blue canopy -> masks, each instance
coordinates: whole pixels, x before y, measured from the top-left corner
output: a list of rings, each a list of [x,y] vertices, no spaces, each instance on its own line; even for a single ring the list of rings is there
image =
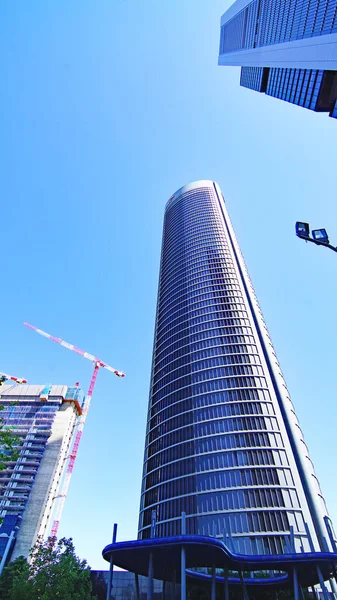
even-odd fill
[[[175,572],[176,582],[180,582],[180,563],[182,546],[186,551],[186,566],[188,570],[198,567],[207,567],[226,568],[236,571],[250,571],[272,570],[284,572],[274,577],[264,578],[256,576],[252,579],[245,578],[245,583],[249,586],[278,587],[291,584],[293,579],[293,570],[296,566],[299,584],[306,587],[319,583],[317,567],[319,567],[325,581],[331,577],[337,564],[337,554],[330,552],[293,553],[278,555],[244,555],[231,552],[222,540],[211,537],[196,535],[182,535],[173,537],[155,538],[115,543],[107,545],[102,552],[104,559],[108,561],[112,558],[113,564],[128,571],[147,576],[150,554],[153,556],[153,575],[156,580],[171,581]],[[188,576],[205,583],[211,580],[211,575],[187,571]],[[240,583],[239,578],[229,577],[229,583]],[[217,577],[218,582],[223,581],[222,577]]]

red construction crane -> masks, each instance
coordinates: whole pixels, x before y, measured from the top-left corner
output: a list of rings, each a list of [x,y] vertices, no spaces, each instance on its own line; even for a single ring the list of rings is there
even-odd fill
[[[124,373],[113,368],[96,357],[59,338],[53,336],[25,322],[24,325],[45,337],[67,348],[88,359],[94,363],[94,369],[89,386],[89,388],[82,407],[82,414],[79,418],[77,431],[74,443],[70,455],[65,477],[59,494],[54,498],[59,500],[57,505],[54,519],[51,531],[51,537],[56,537],[64,505],[68,490],[73,469],[83,431],[84,426],[88,413],[93,392],[99,368],[102,367],[112,372],[119,377],[125,377]]]
[[[27,383],[27,380],[22,378],[18,378],[4,373],[0,372],[0,385],[3,385],[5,381],[9,380],[13,381],[18,384],[22,384]]]

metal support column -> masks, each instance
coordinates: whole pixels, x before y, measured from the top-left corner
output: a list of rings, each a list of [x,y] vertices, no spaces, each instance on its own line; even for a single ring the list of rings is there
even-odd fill
[[[324,520],[326,528],[332,549],[334,553],[337,553],[337,547],[332,525],[331,519],[326,515],[325,517],[324,515]],[[335,599],[337,598],[337,587],[336,582],[337,580],[336,571],[334,571],[334,579],[331,578],[329,579],[331,590],[333,594]]]
[[[110,562],[109,577],[108,582],[107,597],[106,595],[107,600],[111,599],[112,584],[113,574],[113,553],[110,558]],[[116,541],[117,533],[117,523],[115,523],[113,527],[113,532],[112,541],[113,545]]]
[[[299,592],[298,581],[297,572],[296,568],[293,568],[293,576],[294,594],[294,600],[299,600]]]
[[[12,531],[9,536],[8,540],[3,556],[1,560],[0,567],[0,576],[2,572],[4,567],[10,550],[12,545],[15,534],[15,530],[12,530]]]
[[[214,564],[212,567],[212,577],[211,596],[211,600],[216,600],[216,570]]]
[[[139,581],[139,577],[137,573],[135,573],[135,580],[136,596],[136,600],[140,600],[140,596]]]
[[[186,600],[186,551],[184,546],[182,546],[181,551],[181,600]],[[184,535],[186,534],[186,512],[182,512],[181,519],[181,534]]]
[[[316,590],[314,586],[311,587],[311,588],[313,595],[314,600],[317,600],[317,595]]]
[[[152,600],[153,596],[153,553],[151,552],[149,556],[148,579],[148,583],[147,598],[148,600]],[[152,510],[151,519],[151,527],[150,536],[151,538],[155,537],[156,529],[156,510]]]
[[[325,516],[324,519],[325,524],[328,535],[332,548],[333,552],[337,553],[337,547],[335,538],[333,532],[331,523],[331,519],[327,516]]]
[[[148,578],[148,580],[147,600],[152,600],[153,596],[153,556],[152,551],[149,556]]]
[[[172,600],[175,600],[176,596],[176,571],[175,568],[173,572],[172,583]]]
[[[304,524],[307,537],[310,549],[311,552],[315,552],[315,549],[312,538],[307,522],[304,523]]]
[[[317,571],[321,587],[323,594],[324,600],[330,600],[330,596],[325,585],[324,579],[320,568],[317,564]]]
[[[333,593],[333,596],[336,600],[337,596],[337,587],[335,579],[331,578],[330,577],[329,581],[332,593]]]
[[[299,585],[299,590],[300,598],[301,600],[305,600],[304,593],[301,585]]]
[[[243,596],[244,600],[249,600],[248,594],[244,579],[242,571],[239,571],[239,575],[242,587],[243,592]],[[297,600],[299,599],[294,599]]]
[[[296,553],[295,543],[295,539],[294,530],[293,526],[290,526],[290,545],[292,549],[292,552]]]
[[[155,537],[156,531],[156,510],[152,510],[151,517],[151,529],[150,536],[151,538]]]
[[[229,593],[228,574],[228,568],[227,565],[224,569],[224,600],[229,600]]]

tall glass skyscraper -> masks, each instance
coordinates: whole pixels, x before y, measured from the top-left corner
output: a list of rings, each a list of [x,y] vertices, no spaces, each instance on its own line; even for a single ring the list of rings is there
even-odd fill
[[[242,65],[240,84],[243,86],[312,110],[318,112],[329,112],[332,117],[337,117],[337,0],[238,0],[222,15],[220,42],[219,65]]]
[[[168,200],[165,212],[145,450],[139,525],[139,539],[150,538],[152,518],[156,511],[156,537],[179,535],[181,531],[180,517],[183,510],[187,515],[187,533],[222,537],[230,534],[235,550],[247,554],[285,553],[290,531],[294,532],[296,549],[309,550],[306,523],[317,549],[326,550],[327,532],[324,521],[327,510],[292,403],[218,185],[211,181],[199,181],[181,188]]]

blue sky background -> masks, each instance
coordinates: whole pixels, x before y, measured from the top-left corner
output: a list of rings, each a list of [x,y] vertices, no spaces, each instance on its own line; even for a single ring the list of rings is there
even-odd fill
[[[0,187],[2,211],[1,370],[25,377],[32,383],[79,383],[86,389],[92,372],[91,363],[22,327],[24,319],[95,354],[128,374],[124,381],[101,369],[71,484],[59,534],[73,537],[78,552],[94,568],[106,567],[100,551],[110,540],[113,521],[119,522],[118,540],[136,538],[164,202],[182,185],[198,179],[215,179],[221,187],[313,459],[332,517],[337,525],[336,477],[337,363],[336,283],[337,255],[295,238],[294,221],[307,220],[315,227],[326,226],[333,242],[337,243],[336,165],[337,122],[324,114],[320,115],[239,87],[239,69],[217,66],[219,23],[225,4],[222,0],[71,0],[31,0],[27,2],[12,0],[0,3]]]

